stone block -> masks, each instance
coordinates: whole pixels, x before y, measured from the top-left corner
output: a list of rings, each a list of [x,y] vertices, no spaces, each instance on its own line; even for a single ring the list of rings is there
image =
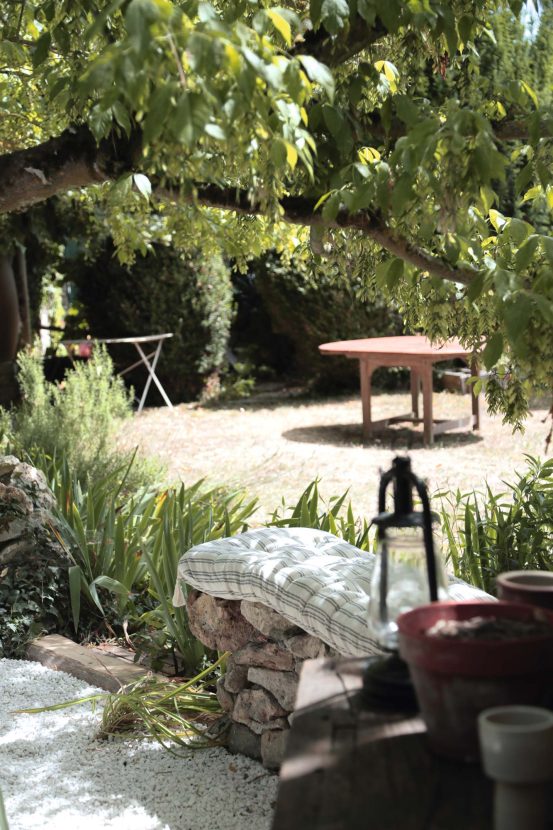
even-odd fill
[[[305,633],[286,638],[283,644],[295,657],[302,659],[315,659],[326,655],[327,647],[319,638]]]
[[[234,707],[234,696],[227,691],[224,684],[224,676],[217,679],[216,688],[216,692],[218,700],[222,708],[226,713],[231,714]]]
[[[193,635],[209,648],[220,651],[236,651],[250,641],[255,641],[260,635],[242,616],[240,612],[240,602],[236,601],[219,599],[195,590],[190,590],[187,597],[187,605],[189,625]]]
[[[248,668],[245,666],[236,665],[233,655],[228,658],[227,667],[224,677],[224,686],[227,691],[236,694],[242,690],[247,684],[247,678]]]
[[[234,662],[238,665],[244,665],[249,667],[256,666],[275,670],[290,671],[294,670],[295,663],[293,655],[288,651],[278,646],[277,644],[268,642],[264,643],[252,643],[247,644],[233,655]]]
[[[237,723],[233,723],[230,727],[228,735],[228,742],[227,746],[229,751],[234,754],[241,754],[256,760],[261,760],[261,736],[251,731],[247,726]]]
[[[256,603],[245,600],[241,601],[241,612],[244,618],[255,628],[263,634],[273,640],[281,640],[288,635],[299,630],[295,625],[277,612],[260,603]]]
[[[289,729],[267,731],[261,735],[261,759],[264,766],[269,769],[279,769],[284,758],[289,735]]]
[[[233,720],[246,725],[255,732],[259,734],[269,728],[280,728],[274,725],[275,721],[287,723],[284,719],[287,713],[270,693],[261,689],[246,689],[239,693],[236,698],[232,715]]]
[[[284,672],[256,667],[251,667],[248,671],[248,681],[258,685],[270,692],[282,707],[288,712],[293,711],[297,690],[299,678],[295,672]]]

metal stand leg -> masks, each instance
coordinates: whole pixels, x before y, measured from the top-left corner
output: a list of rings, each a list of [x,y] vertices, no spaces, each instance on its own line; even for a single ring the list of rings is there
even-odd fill
[[[138,343],[134,344],[141,357],[141,360],[148,372],[149,376],[145,385],[139,404],[137,412],[140,413],[143,409],[152,380],[154,381],[167,406],[172,409],[173,407],[161,384],[157,378],[155,371],[160,354],[163,341],[159,341],[154,356],[153,362],[150,364],[144,352]]]

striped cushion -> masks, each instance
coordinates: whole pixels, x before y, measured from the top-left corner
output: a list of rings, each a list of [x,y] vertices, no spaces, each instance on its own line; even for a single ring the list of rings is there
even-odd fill
[[[189,550],[180,560],[173,603],[177,606],[185,604],[185,592],[180,588],[183,583],[213,596],[225,599],[255,601],[270,607],[307,632],[316,636],[345,656],[360,656],[378,651],[377,643],[369,636],[367,621],[371,574],[375,555],[360,550],[328,532],[306,528],[261,528],[231,537],[201,544]],[[450,594],[452,599],[489,598],[487,594],[451,577]]]

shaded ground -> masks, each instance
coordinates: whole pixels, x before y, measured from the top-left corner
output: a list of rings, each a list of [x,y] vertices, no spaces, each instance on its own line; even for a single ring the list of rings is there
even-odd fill
[[[545,404],[534,409],[523,434],[515,434],[496,417],[484,415],[481,433],[452,432],[438,437],[433,448],[423,449],[421,429],[396,428],[393,434],[376,439],[364,447],[361,438],[361,404],[358,396],[319,400],[295,397],[286,391],[215,406],[181,405],[172,410],[161,408],[147,410],[126,424],[124,444],[129,447],[139,444],[145,453],[158,456],[167,465],[170,478],[179,478],[189,483],[205,476],[211,484],[224,484],[245,489],[260,500],[260,520],[280,504],[283,496],[288,504],[293,503],[313,478],[320,477],[322,494],[326,497],[340,494],[349,487],[355,513],[372,517],[375,511],[379,469],[388,467],[394,454],[409,451],[416,472],[427,479],[431,492],[439,488],[468,490],[481,487],[486,479],[494,489],[501,489],[501,480],[524,468],[524,453],[542,457],[549,425],[542,423],[547,411]],[[471,413],[469,396],[441,392],[434,395],[435,418],[458,417]],[[383,393],[374,397],[373,418],[410,411],[410,395],[401,393]]]

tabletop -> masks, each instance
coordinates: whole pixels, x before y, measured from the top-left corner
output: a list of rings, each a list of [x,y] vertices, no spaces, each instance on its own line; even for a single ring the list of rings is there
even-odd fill
[[[437,362],[436,358],[446,360],[465,357],[471,353],[460,344],[458,340],[450,340],[440,344],[432,344],[428,338],[420,335],[408,336],[384,337],[339,341],[319,345],[319,350],[322,354],[333,355],[345,355],[351,357],[381,356],[385,355],[408,359],[414,357],[429,358]]]
[[[158,341],[168,339],[173,337],[174,333],[162,333],[162,334],[143,336],[139,336],[116,338],[99,338],[95,337],[67,340],[62,341],[64,345],[78,345],[84,343],[122,344],[127,343],[131,344],[138,343],[144,343]]]
[[[484,775],[478,765],[452,762],[434,756],[427,747],[424,724],[418,716],[370,711],[362,705],[362,684],[363,658],[308,660],[303,665],[286,755],[281,769],[277,802],[272,830],[489,830],[492,826],[492,805],[493,785]]]

